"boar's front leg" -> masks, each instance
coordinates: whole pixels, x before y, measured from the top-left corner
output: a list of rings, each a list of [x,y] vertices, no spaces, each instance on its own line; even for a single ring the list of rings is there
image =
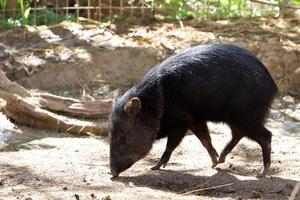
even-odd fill
[[[188,128],[182,127],[172,127],[172,129],[171,130],[167,130],[168,132],[168,136],[166,148],[163,154],[157,164],[150,169],[155,170],[161,169],[160,168],[161,166],[165,167],[169,160],[171,155],[174,150],[179,144],[182,140],[186,133],[187,129]]]
[[[191,126],[191,130],[197,137],[201,142],[203,145],[207,150],[211,158],[213,165],[212,163],[212,167],[215,167],[218,163],[218,162],[217,158],[219,157],[218,154],[215,149],[212,145],[211,141],[211,137],[210,137],[208,128],[206,122],[201,122],[197,124],[192,127]]]

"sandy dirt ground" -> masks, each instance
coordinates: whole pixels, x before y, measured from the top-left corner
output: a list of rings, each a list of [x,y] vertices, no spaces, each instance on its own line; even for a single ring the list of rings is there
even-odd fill
[[[119,178],[112,181],[108,166],[109,146],[107,138],[97,138],[87,137],[83,138],[69,137],[58,138],[54,137],[44,137],[24,143],[19,151],[0,152],[0,199],[22,199],[26,200],[51,199],[148,199],[274,199],[288,199],[297,181],[300,181],[300,136],[289,134],[285,123],[270,121],[267,126],[273,131],[272,150],[272,163],[270,175],[265,178],[259,179],[255,178],[262,165],[262,159],[260,147],[256,143],[244,138],[227,158],[226,162],[215,169],[210,168],[211,162],[207,152],[194,135],[187,135],[181,144],[172,155],[171,159],[165,169],[157,171],[150,170],[160,157],[164,149],[166,140],[164,139],[157,142],[148,156],[138,162],[128,170],[121,174]],[[213,144],[219,153],[230,138],[230,131],[226,125],[209,123]],[[300,194],[295,198],[300,200]]]

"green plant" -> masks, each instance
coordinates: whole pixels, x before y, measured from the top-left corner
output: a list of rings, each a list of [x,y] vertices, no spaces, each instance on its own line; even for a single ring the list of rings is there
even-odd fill
[[[170,10],[171,11],[170,16],[171,19],[176,19],[180,18],[181,19],[191,16],[192,14],[191,10],[188,9],[186,5],[186,1],[182,0],[165,0],[165,3],[163,5],[164,9]]]
[[[22,20],[22,24],[25,25],[29,25],[29,18],[31,9],[30,4],[29,6],[30,1],[18,0],[19,5],[20,5]]]
[[[2,18],[5,19],[5,8],[7,4],[7,0],[0,0],[0,8],[2,8]]]
[[[177,19],[178,17],[182,19],[192,16],[199,19],[207,18],[209,16],[213,19],[221,19],[241,17],[269,16],[274,16],[278,14],[278,9],[273,9],[277,6],[263,6],[263,7],[258,4],[254,5],[254,9],[251,1],[247,0],[166,0],[159,3],[159,9],[161,14],[166,18],[173,19]],[[300,0],[267,0],[271,3],[274,3],[280,5],[300,4]],[[153,0],[146,0],[150,2]]]
[[[7,0],[0,0],[0,7],[4,9],[5,8],[7,4]]]
[[[32,14],[31,13],[29,20],[30,18],[30,24],[41,25],[50,25],[59,23],[66,20],[70,21],[75,22],[77,21],[76,17],[74,14],[70,14],[66,16],[67,15],[61,15],[57,14],[51,10],[42,10],[36,13],[38,14],[35,16]]]

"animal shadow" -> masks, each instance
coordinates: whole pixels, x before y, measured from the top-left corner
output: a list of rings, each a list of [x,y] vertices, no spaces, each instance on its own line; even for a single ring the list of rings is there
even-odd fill
[[[127,184],[131,183],[138,187],[148,187],[152,189],[170,192],[180,195],[191,195],[206,196],[218,198],[228,198],[247,199],[251,198],[272,199],[288,199],[297,181],[275,177],[257,179],[256,177],[246,179],[241,176],[235,176],[225,171],[219,171],[215,174],[211,176],[200,176],[191,174],[193,171],[186,170],[182,171],[160,170],[155,171],[149,171],[147,174],[135,176],[121,177],[115,180]],[[300,200],[300,194],[295,198]]]

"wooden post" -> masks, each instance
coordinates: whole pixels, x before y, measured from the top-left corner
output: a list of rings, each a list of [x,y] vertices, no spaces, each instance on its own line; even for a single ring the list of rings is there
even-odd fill
[[[80,0],[76,0],[76,4],[77,6],[76,11],[77,19],[77,23],[79,23],[80,11],[79,10],[80,4]]]
[[[6,5],[3,5],[2,10],[2,17],[4,21],[6,20],[5,17],[5,11]],[[5,26],[4,27],[5,29]]]
[[[152,19],[154,20],[155,19],[156,9],[156,0],[153,0],[152,7]]]
[[[59,4],[58,0],[55,1],[55,7],[56,17],[57,19],[58,14]]]
[[[16,3],[17,5],[17,0],[13,0],[13,28],[15,28],[16,24],[15,22],[17,17],[16,16],[17,11],[16,13],[17,6]]]
[[[101,22],[101,14],[102,16],[101,12],[101,8],[102,4],[101,6],[101,0],[98,0],[98,4],[99,8],[98,6],[99,12],[99,22]]]
[[[66,17],[68,20],[69,12],[69,8],[68,10],[69,4],[69,0],[66,0],[66,6],[65,4],[66,8]]]
[[[210,0],[207,0],[207,18],[210,22],[211,18],[210,5]]]
[[[131,1],[130,8],[131,8],[131,12],[130,17],[134,16],[133,15],[133,1]]]
[[[87,15],[89,21],[91,18],[90,5],[91,7],[91,0],[89,0],[87,1],[88,5],[87,4],[88,7],[88,11],[87,9],[88,15],[88,17]]]
[[[109,0],[109,14],[110,18],[109,16],[110,21],[109,19],[110,23],[112,20],[112,0]]]
[[[34,0],[34,24],[36,27],[37,23],[37,11],[36,8],[37,10],[36,0]]]
[[[120,15],[122,18],[123,14],[123,0],[120,0]]]
[[[142,1],[141,14],[142,12],[142,19],[144,19],[144,5],[145,7],[144,3],[145,4],[144,0],[140,0]]]

